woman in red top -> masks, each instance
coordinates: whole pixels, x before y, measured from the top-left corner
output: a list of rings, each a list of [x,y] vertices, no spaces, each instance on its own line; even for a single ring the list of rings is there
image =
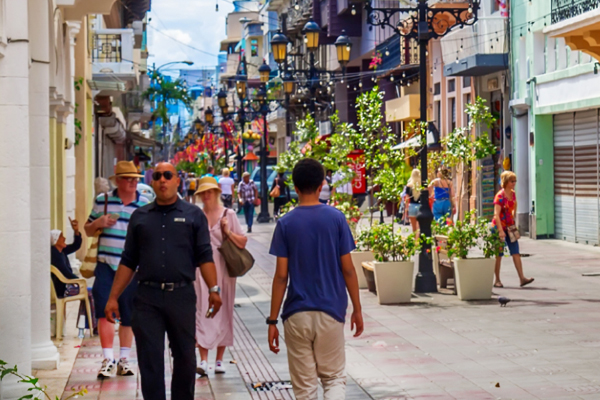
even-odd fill
[[[506,243],[514,262],[520,281],[520,287],[528,285],[535,280],[532,278],[526,278],[523,271],[518,241],[511,242],[509,237],[507,228],[515,224],[515,219],[517,207],[517,202],[514,190],[516,183],[516,175],[510,171],[504,171],[501,176],[501,180],[503,189],[496,194],[494,201],[494,217],[492,223],[494,229],[498,229],[500,237]],[[496,259],[495,272],[495,280],[494,287],[500,288],[504,287],[500,279],[500,272],[502,257],[504,252],[503,249]]]

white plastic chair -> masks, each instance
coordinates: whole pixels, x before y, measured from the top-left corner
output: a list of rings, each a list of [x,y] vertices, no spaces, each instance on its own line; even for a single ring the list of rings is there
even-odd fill
[[[91,315],[91,308],[89,300],[86,280],[82,278],[76,279],[67,279],[55,266],[51,266],[51,273],[57,277],[62,282],[66,284],[77,284],[79,287],[79,294],[72,296],[60,298],[57,295],[52,279],[50,280],[51,284],[51,302],[56,303],[56,338],[62,340],[64,322],[66,309],[65,307],[67,302],[76,301],[84,301],[85,303],[87,314],[88,324],[90,331],[90,336],[93,336],[93,321]]]

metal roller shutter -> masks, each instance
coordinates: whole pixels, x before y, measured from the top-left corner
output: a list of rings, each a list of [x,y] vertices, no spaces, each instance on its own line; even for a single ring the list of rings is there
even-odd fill
[[[582,112],[554,115],[554,138],[555,212],[555,238],[587,244],[599,245],[600,191],[600,119],[599,110],[591,110]]]

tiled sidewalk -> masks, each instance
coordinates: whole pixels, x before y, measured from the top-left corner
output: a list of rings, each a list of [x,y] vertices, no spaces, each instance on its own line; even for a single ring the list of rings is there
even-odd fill
[[[511,259],[504,259],[502,274],[505,289],[495,289],[495,294],[513,299],[507,308],[500,308],[496,300],[476,302],[461,302],[454,296],[441,293],[414,296],[411,305],[380,306],[375,296],[367,291],[361,291],[366,325],[365,335],[355,340],[347,329],[348,400],[443,399],[600,399],[600,342],[596,334],[600,329],[600,314],[598,310],[600,277],[582,277],[583,272],[600,272],[600,249],[552,241],[534,241],[522,239],[521,251],[532,255],[524,259],[525,273],[537,279],[530,288],[520,289]],[[248,245],[258,264],[248,275],[238,280],[235,337],[235,345],[226,354],[226,363],[235,358],[237,364],[228,364],[228,374],[197,379],[197,399],[293,399],[291,392],[259,393],[249,390],[251,382],[289,379],[285,342],[279,355],[269,352],[264,321],[269,311],[271,281],[276,262],[267,252],[274,224],[255,226]],[[100,363],[98,339],[85,339],[67,387],[86,385],[90,391],[85,399],[140,399],[139,377],[117,377],[101,382],[94,378]]]

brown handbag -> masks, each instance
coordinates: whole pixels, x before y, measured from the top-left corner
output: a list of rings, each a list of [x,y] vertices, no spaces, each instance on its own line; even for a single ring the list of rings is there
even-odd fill
[[[518,228],[516,225],[512,225],[507,227],[508,234],[510,242],[513,243],[520,239],[520,233]]]
[[[230,277],[240,277],[246,274],[254,265],[255,261],[250,252],[246,248],[242,249],[235,245],[227,235],[223,232],[221,224],[222,240],[222,244],[218,249],[225,261],[227,270]],[[227,210],[226,208],[221,218],[226,218]]]
[[[91,238],[91,242],[90,246],[87,251],[83,262],[80,268],[80,273],[84,278],[88,279],[94,277],[95,273],[95,269],[97,264],[99,240],[100,234],[102,233],[102,229],[98,229]],[[107,215],[108,193],[105,193],[104,202],[104,215]]]

